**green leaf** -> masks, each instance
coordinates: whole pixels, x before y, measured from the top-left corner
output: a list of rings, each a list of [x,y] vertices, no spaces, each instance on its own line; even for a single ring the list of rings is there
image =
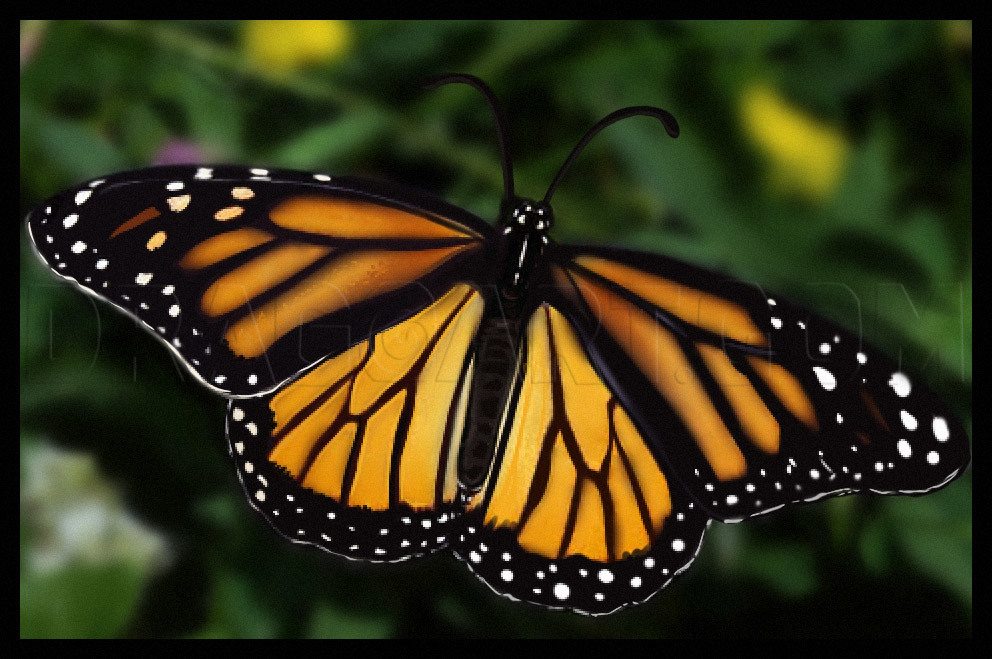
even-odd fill
[[[387,638],[391,636],[393,626],[391,620],[384,616],[364,615],[341,609],[325,603],[316,606],[311,618],[308,636],[312,638],[337,639],[356,639]]]
[[[740,574],[763,583],[771,589],[789,598],[798,599],[811,594],[819,587],[820,583],[812,546],[801,541],[788,541],[768,542],[751,534],[745,544],[745,553],[740,562]]]
[[[135,614],[145,581],[143,569],[123,561],[109,565],[75,565],[47,574],[33,573],[21,576],[20,633],[22,638],[113,638],[121,635]]]
[[[72,180],[80,181],[125,168],[128,163],[122,150],[87,122],[63,119],[51,116],[44,120],[38,128],[37,140],[45,159]]]
[[[264,600],[256,594],[251,580],[242,575],[221,568],[215,575],[211,597],[210,608],[206,625],[193,636],[200,638],[250,638],[254,639],[271,638],[278,636],[278,625],[276,619]]]
[[[972,504],[971,489],[960,482],[957,487],[948,488],[936,494],[923,498],[905,498],[886,500],[886,506],[895,523],[894,537],[899,547],[918,570],[957,595],[966,606],[971,606],[973,591],[972,559],[973,555],[972,520]]]
[[[316,125],[302,132],[278,148],[273,155],[274,160],[286,167],[308,170],[324,168],[330,163],[343,168],[346,162],[378,140],[389,130],[388,115],[374,110],[351,116],[344,116],[332,121]]]

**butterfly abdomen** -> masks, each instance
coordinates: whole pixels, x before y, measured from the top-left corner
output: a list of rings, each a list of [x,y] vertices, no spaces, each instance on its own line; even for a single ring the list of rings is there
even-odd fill
[[[493,315],[483,319],[478,335],[475,356],[475,364],[466,425],[458,460],[459,483],[469,491],[475,491],[481,486],[487,476],[494,451],[497,434],[517,367],[516,348],[519,336],[519,322],[498,315]]]

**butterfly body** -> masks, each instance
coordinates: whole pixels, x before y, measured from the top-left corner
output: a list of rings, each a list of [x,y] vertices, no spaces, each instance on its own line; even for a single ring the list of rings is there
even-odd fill
[[[459,460],[459,483],[469,492],[477,492],[491,465],[498,432],[520,364],[517,359],[522,323],[540,300],[533,294],[532,279],[535,268],[542,262],[541,257],[550,240],[548,234],[552,224],[552,212],[549,206],[528,200],[517,199],[511,210],[504,214],[497,226],[497,237],[493,261],[498,266],[491,286],[486,286],[487,300],[474,351],[478,367],[475,371],[469,401],[469,423],[461,444]]]
[[[691,564],[711,520],[736,521],[792,504],[850,492],[922,493],[944,486],[963,471],[970,458],[967,434],[945,403],[857,335],[753,285],[655,254],[612,248],[562,245],[550,240],[551,206],[508,195],[496,227],[437,198],[390,184],[344,177],[241,167],[175,166],[117,174],[70,189],[33,211],[26,224],[37,251],[53,271],[129,314],[167,345],[200,381],[230,400],[225,425],[230,453],[249,502],[285,537],[353,559],[396,562],[449,547],[494,591],[515,599],[592,614],[608,613],[650,597]]]

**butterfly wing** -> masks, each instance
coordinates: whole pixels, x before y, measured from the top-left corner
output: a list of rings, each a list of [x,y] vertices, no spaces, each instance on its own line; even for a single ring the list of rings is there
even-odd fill
[[[446,546],[454,525],[461,522],[455,464],[471,379],[471,348],[482,314],[482,295],[467,284],[458,284],[427,309],[314,367],[273,393],[250,399],[230,401],[227,422],[230,449],[248,499],[282,534],[293,541],[310,543],[346,557],[382,561],[401,560]]]
[[[174,166],[116,174],[67,191],[39,207],[28,218],[29,232],[39,254],[56,273],[130,314],[173,349],[201,381],[224,396],[247,396],[269,391],[328,355],[335,355],[430,305],[459,281],[472,281],[482,269],[484,240],[493,230],[481,220],[443,202],[377,183],[293,172],[227,167]]]
[[[472,570],[495,591],[515,599],[592,614],[604,614],[649,598],[692,562],[710,517],[703,513],[654,455],[621,403],[592,366],[572,324],[553,306],[542,305],[532,314],[521,341],[518,373],[491,473],[481,491],[469,502],[464,531],[454,548]]]
[[[249,500],[283,535],[353,558],[399,560],[445,546],[445,528],[458,518],[453,467],[468,388],[470,348],[483,302],[477,288],[489,226],[464,211],[410,191],[353,179],[230,167],[167,167],[117,174],[67,191],[30,214],[27,225],[39,253],[55,272],[128,313],[169,346],[201,381],[230,399],[226,426],[231,453]]]
[[[853,492],[920,494],[945,485],[962,472],[970,459],[968,436],[955,416],[922,382],[904,373],[889,359],[837,325],[755,287],[659,256],[606,248],[556,248],[551,269],[555,290],[611,389],[628,410],[662,462],[708,513],[717,519],[733,521],[793,503]]]

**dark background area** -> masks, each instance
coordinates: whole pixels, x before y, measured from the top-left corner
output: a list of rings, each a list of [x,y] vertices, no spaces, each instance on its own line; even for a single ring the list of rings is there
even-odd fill
[[[926,379],[972,429],[972,27],[970,22],[332,22],[275,25],[254,22],[20,22],[20,218],[46,197],[90,177],[165,162],[225,162],[380,177],[419,187],[494,221],[503,187],[491,117],[478,92],[460,85],[424,93],[417,83],[433,73],[477,74],[492,86],[508,114],[518,194],[540,197],[577,139],[602,116],[628,105],[659,105],[678,117],[683,134],[674,141],[650,118],[631,119],[606,130],[583,152],[555,194],[557,240],[617,245],[659,252],[759,284],[841,322]],[[122,315],[55,279],[33,255],[21,221],[20,354],[20,628],[22,637],[395,637],[416,636],[727,637],[970,636],[972,622],[971,473],[926,498],[845,496],[733,525],[712,524],[695,565],[646,604],[601,619],[549,611],[497,597],[448,553],[397,565],[359,564],[283,541],[245,502],[223,443],[224,402],[194,383],[161,345]]]

